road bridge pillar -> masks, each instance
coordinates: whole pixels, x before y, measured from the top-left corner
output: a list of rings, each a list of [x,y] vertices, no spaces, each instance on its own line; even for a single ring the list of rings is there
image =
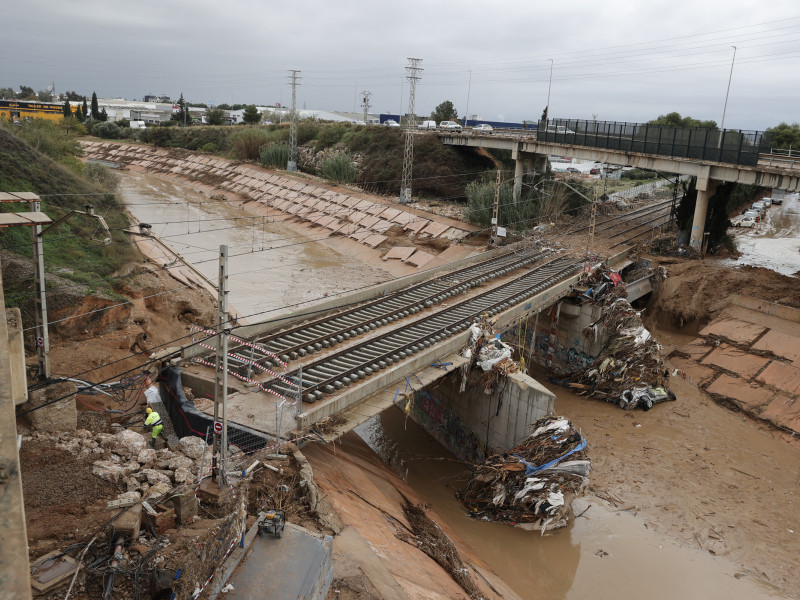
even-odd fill
[[[696,187],[697,195],[690,240],[690,247],[699,252],[702,248],[704,231],[709,199],[715,192],[719,182],[706,178],[702,178],[698,177]]]
[[[527,159],[522,152],[515,150],[512,153],[512,157],[515,162],[515,168],[513,192],[513,198],[515,202],[519,201],[522,187],[522,181],[525,170]]]

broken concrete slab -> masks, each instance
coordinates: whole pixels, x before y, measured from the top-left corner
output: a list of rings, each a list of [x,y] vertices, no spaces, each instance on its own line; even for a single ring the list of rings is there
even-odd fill
[[[60,556],[62,553],[58,549],[43,556],[31,563],[30,567],[31,577],[31,587],[35,590],[37,594],[43,594],[49,592],[64,582],[67,578],[72,576],[78,566],[76,560],[67,555]]]
[[[138,537],[141,525],[141,518],[142,504],[136,504],[123,510],[122,514],[114,520],[114,528],[117,533],[121,533],[130,536],[131,539]],[[117,510],[112,510],[110,516],[115,517],[121,511]]]
[[[380,220],[369,228],[378,233],[384,233],[390,229],[395,225],[388,220],[379,219]]]
[[[77,413],[75,397],[77,387],[74,382],[62,381],[49,385],[44,388],[30,392],[28,401],[20,405],[20,411],[28,411],[26,417],[34,429],[45,431],[73,431],[77,429]]]
[[[377,234],[373,234],[360,241],[364,244],[372,248],[376,247],[382,243],[388,238],[385,236]]]
[[[417,249],[414,247],[409,247],[395,246],[390,249],[382,258],[384,261],[393,259],[403,261],[410,257]]]
[[[710,364],[740,375],[747,380],[751,379],[768,363],[770,359],[754,355],[727,344],[723,343],[712,351],[707,357],[702,360],[702,364]]]
[[[449,225],[432,221],[419,233],[422,235],[429,235],[435,238],[442,234],[450,228]]]
[[[765,370],[758,375],[756,379],[764,384],[778,389],[792,396],[796,396],[800,395],[800,368],[790,364],[773,361]]]
[[[702,386],[711,381],[716,376],[716,372],[712,368],[701,365],[693,360],[677,356],[670,357],[670,362],[674,368],[684,372],[688,375],[693,383],[698,386]]]
[[[360,242],[373,234],[373,233],[365,229],[361,229],[349,235],[350,238]]]
[[[785,358],[791,361],[796,365],[800,366],[800,345],[798,337],[790,335],[774,330],[769,330],[757,343],[752,346],[752,349],[770,352],[775,355]]]
[[[361,219],[358,223],[361,227],[370,228],[379,222],[379,218],[369,215],[368,215]]]
[[[425,252],[421,250],[417,250],[414,254],[402,262],[418,267],[422,267],[423,266],[435,258],[435,256],[429,253]]]
[[[784,427],[794,431],[800,431],[800,401],[780,395],[777,395],[769,404],[759,416],[764,419],[780,427]]]
[[[750,345],[768,329],[764,326],[751,323],[737,319],[723,317],[715,320],[699,332],[701,336],[711,336],[724,338],[738,344]]]
[[[750,411],[755,411],[763,406],[772,398],[773,393],[757,385],[748,383],[740,378],[735,378],[723,373],[707,389],[708,392],[722,396],[732,401],[743,410]]]
[[[405,225],[404,230],[411,231],[415,233],[419,233],[423,229],[431,222],[427,220],[418,220],[413,222],[412,222]]]

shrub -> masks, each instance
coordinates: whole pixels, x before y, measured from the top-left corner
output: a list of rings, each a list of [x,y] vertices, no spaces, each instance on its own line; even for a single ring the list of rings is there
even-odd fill
[[[333,125],[322,126],[319,130],[314,150],[318,152],[324,149],[331,147],[339,143],[350,128],[348,124],[331,124]]]
[[[19,126],[13,126],[12,133],[22,139],[33,148],[55,160],[63,160],[67,158],[81,155],[81,149],[73,133],[61,128],[57,123],[41,119],[32,119],[22,121]],[[12,127],[7,121],[2,122],[9,127]]]
[[[289,154],[289,150],[288,145],[282,142],[274,142],[264,147],[260,153],[259,160],[262,165],[275,168],[285,168],[288,162]]]
[[[208,142],[204,144],[198,149],[204,152],[213,153],[217,152],[217,147],[215,143],[213,142]]]
[[[271,141],[271,137],[268,131],[262,128],[248,128],[248,129],[236,132],[231,139],[232,149],[235,156],[241,160],[259,160],[262,148]]]
[[[106,139],[117,138],[121,137],[121,130],[114,122],[102,122],[96,124],[93,128],[92,132],[95,136]]]
[[[355,182],[358,174],[356,167],[353,165],[351,157],[346,154],[337,154],[323,161],[321,165],[322,176],[330,180],[340,183],[349,184]]]
[[[82,176],[89,181],[98,184],[105,189],[109,190],[113,190],[117,187],[119,180],[118,175],[109,168],[98,163],[90,162],[83,166]]]

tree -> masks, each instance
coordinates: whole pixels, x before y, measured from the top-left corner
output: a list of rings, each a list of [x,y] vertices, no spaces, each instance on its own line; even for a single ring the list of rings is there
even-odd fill
[[[781,149],[800,149],[800,124],[796,123],[790,125],[782,121],[778,126],[769,128],[765,131],[773,133],[772,148]]]
[[[44,102],[52,102],[53,98],[52,93],[48,90],[40,90],[37,95],[39,101]]]
[[[225,120],[225,114],[224,110],[218,107],[210,107],[205,112],[206,123],[210,125],[220,125],[224,124]]]
[[[540,120],[541,122],[546,124],[546,123],[548,119],[549,106],[545,106],[542,113]]]
[[[99,120],[105,123],[108,119],[108,115],[104,106],[99,115]]]
[[[65,100],[63,107],[63,114],[64,118],[72,116],[71,106],[70,105],[69,100]]]
[[[256,124],[261,122],[261,114],[256,107],[256,106],[251,104],[245,107],[243,115],[243,121],[248,124]]]
[[[11,99],[15,98],[15,93],[13,89],[11,88],[0,88],[0,98],[5,99]]]
[[[86,97],[84,95],[83,99],[82,110],[81,114],[82,116],[82,121],[86,120],[89,116]]]
[[[182,92],[180,98],[178,102],[179,107],[178,111],[173,113],[170,119],[180,124],[190,125],[192,123],[192,119],[189,113],[188,107],[185,101]]]
[[[77,104],[75,110],[74,115],[75,119],[79,122],[82,122],[85,118],[85,116],[83,112],[80,104]]]
[[[431,113],[430,118],[438,123],[442,121],[455,120],[458,118],[458,114],[452,102],[453,101],[445,100],[435,108],[435,110]]]
[[[701,121],[688,116],[682,118],[679,112],[672,112],[665,115],[661,115],[656,119],[647,122],[647,124],[681,127],[717,129],[717,124],[714,120]]]
[[[17,99],[27,100],[36,98],[36,95],[32,87],[20,85],[20,91],[18,95],[17,94]]]
[[[82,101],[84,97],[76,92],[74,91],[66,91],[64,94],[66,100],[73,102],[80,102]]]
[[[93,92],[92,96],[91,105],[91,118],[94,120],[100,120],[100,114],[97,96],[96,92]]]

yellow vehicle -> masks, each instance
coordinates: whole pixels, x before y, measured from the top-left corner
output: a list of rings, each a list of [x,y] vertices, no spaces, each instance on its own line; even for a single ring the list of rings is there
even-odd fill
[[[59,103],[48,103],[36,101],[12,100],[0,100],[0,118],[7,119],[13,122],[18,122],[23,119],[30,118],[38,118],[57,121],[63,119],[63,105]]]

